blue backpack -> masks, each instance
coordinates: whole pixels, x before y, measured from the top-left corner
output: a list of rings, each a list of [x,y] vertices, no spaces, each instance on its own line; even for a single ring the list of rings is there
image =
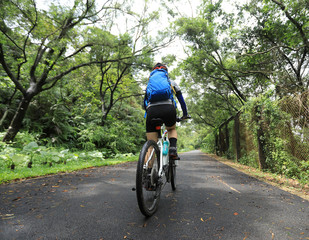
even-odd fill
[[[147,102],[146,104],[164,100],[173,99],[173,97],[170,80],[169,80],[167,71],[164,69],[155,69],[155,70],[151,72],[146,90],[146,96]]]

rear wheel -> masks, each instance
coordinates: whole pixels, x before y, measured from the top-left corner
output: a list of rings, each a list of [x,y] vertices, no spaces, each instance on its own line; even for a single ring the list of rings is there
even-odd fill
[[[169,164],[170,171],[171,177],[171,182],[172,190],[176,190],[176,167],[175,160],[170,159]]]
[[[157,209],[160,199],[161,185],[158,180],[159,179],[158,175],[160,164],[160,153],[159,149],[157,145],[154,141],[148,141],[144,144],[140,153],[138,162],[137,166],[136,179],[136,190],[138,205],[142,213],[146,216],[150,216],[154,214]]]

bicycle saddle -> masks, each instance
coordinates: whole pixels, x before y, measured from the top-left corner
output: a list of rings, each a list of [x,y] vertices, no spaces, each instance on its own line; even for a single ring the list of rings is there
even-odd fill
[[[160,118],[154,118],[152,119],[151,120],[151,124],[155,125],[156,126],[162,126],[163,122],[164,121]]]

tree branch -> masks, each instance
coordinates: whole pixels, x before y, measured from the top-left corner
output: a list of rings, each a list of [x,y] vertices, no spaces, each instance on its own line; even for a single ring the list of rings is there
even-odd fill
[[[213,128],[215,128],[215,126],[204,119],[201,115],[197,114],[197,115],[200,119],[201,121],[202,119],[202,122],[209,126]]]
[[[67,60],[67,59],[72,57],[76,55],[82,51],[84,49],[88,47],[90,47],[94,45],[95,44],[89,43],[81,47],[76,51],[70,55],[64,58],[63,60]]]
[[[305,33],[304,32],[302,26],[291,16],[287,10],[285,5],[283,3],[276,0],[273,0],[271,1],[278,5],[285,14],[288,19],[295,25],[299,32],[303,40],[303,41],[307,48],[309,48],[309,43]]]
[[[13,74],[9,67],[7,65],[5,60],[4,55],[2,44],[1,42],[0,45],[0,62],[3,68],[9,77],[13,82],[18,90],[20,90],[24,96],[26,93],[26,91],[16,78]]]

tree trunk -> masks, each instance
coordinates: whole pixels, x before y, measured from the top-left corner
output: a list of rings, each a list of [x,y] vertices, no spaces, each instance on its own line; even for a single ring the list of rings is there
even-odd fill
[[[228,123],[225,125],[225,148],[224,150],[226,155],[228,159],[230,159],[229,152],[230,143],[229,138]]]
[[[234,124],[235,140],[236,156],[236,161],[238,162],[241,157],[240,140],[240,131],[239,127],[240,129],[239,115],[240,113],[238,112],[235,116],[234,120]]]
[[[217,131],[215,133],[215,152],[218,157],[220,153],[219,152],[219,139]]]
[[[3,139],[3,142],[9,142],[13,140],[19,131],[22,126],[22,122],[24,118],[30,103],[31,99],[31,98],[26,96],[24,97],[23,97],[15,114],[11,122],[6,134]]]
[[[0,129],[2,127],[3,123],[5,120],[7,116],[9,111],[9,107],[8,106],[5,110],[5,111],[0,121]]]
[[[264,170],[269,168],[268,167],[266,160],[266,156],[265,147],[266,146],[264,130],[262,121],[261,112],[258,107],[257,105],[255,108],[256,119],[256,123],[258,127],[257,132],[258,149],[259,159],[259,168]]]

